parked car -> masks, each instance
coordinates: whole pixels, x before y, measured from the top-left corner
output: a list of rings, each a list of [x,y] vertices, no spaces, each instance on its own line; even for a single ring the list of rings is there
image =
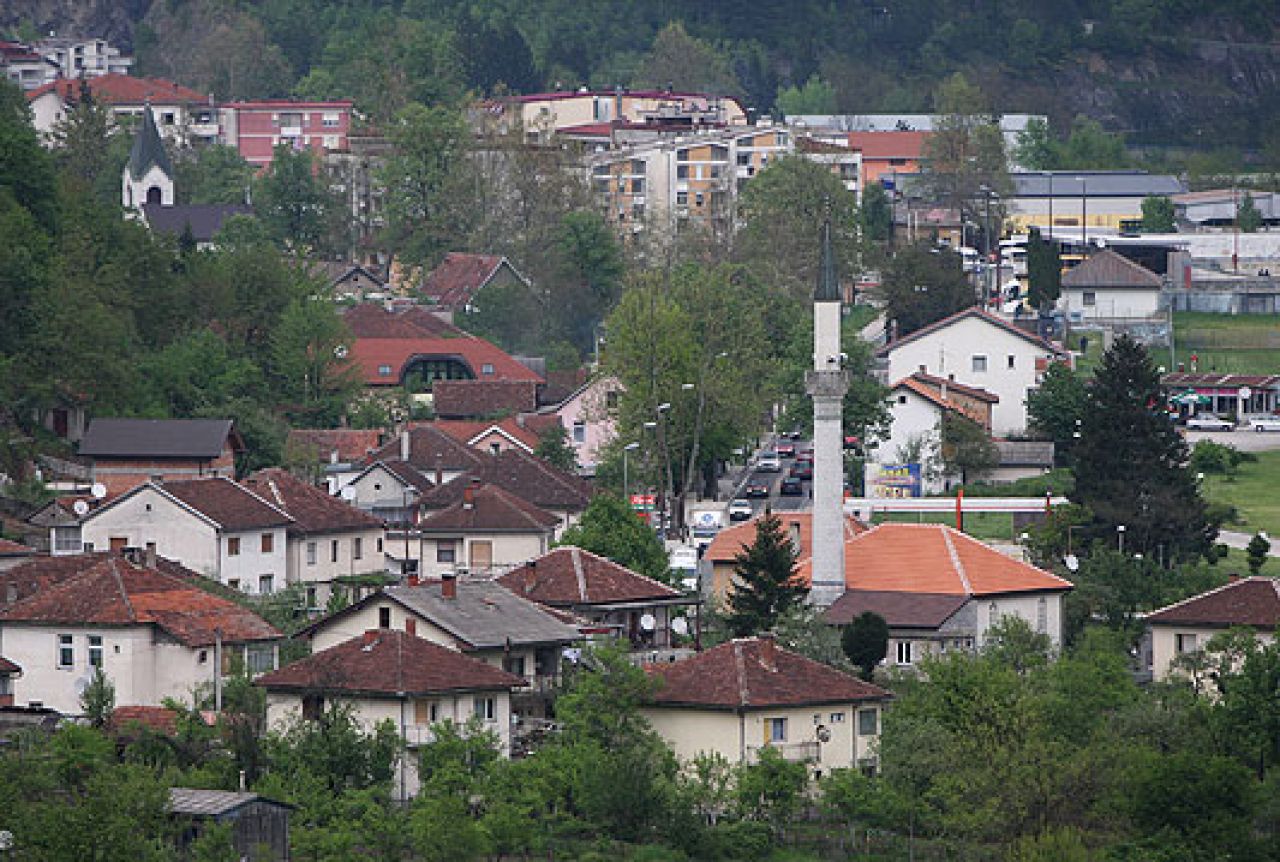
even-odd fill
[[[813,476],[813,467],[811,463],[797,461],[791,468],[788,475],[792,478],[800,480],[812,480]]]
[[[1249,419],[1249,426],[1256,432],[1280,431],[1280,416],[1260,416]]]
[[[1219,431],[1231,431],[1236,427],[1234,421],[1211,414],[1201,414],[1187,420],[1186,427],[1190,430]]]
[[[812,450],[803,450],[796,453],[796,460],[800,462],[812,464],[814,459],[814,454]]]
[[[756,468],[758,472],[781,472],[781,460],[776,452],[772,451],[766,451],[760,455]]]
[[[744,491],[746,498],[768,498],[770,494],[770,487],[766,482],[755,481],[747,484]]]
[[[795,444],[790,442],[779,442],[776,448],[777,455],[781,458],[795,458],[796,450]]]
[[[731,501],[728,507],[728,514],[731,522],[749,520],[755,512],[752,504],[747,498],[739,498]]]
[[[800,480],[792,477],[787,477],[780,482],[779,494],[783,496],[802,496],[804,493],[803,485]]]

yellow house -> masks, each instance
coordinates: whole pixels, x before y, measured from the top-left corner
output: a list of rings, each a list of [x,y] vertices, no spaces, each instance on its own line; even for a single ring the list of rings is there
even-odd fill
[[[1203,650],[1207,641],[1215,635],[1233,627],[1252,628],[1263,643],[1271,642],[1280,623],[1280,579],[1259,576],[1234,580],[1226,585],[1157,610],[1147,615],[1151,643],[1150,668],[1154,680],[1162,681],[1173,672],[1172,663],[1181,655]]]
[[[817,776],[838,768],[875,768],[883,708],[892,693],[846,673],[778,647],[771,636],[732,640],[691,658],[670,664],[650,666],[658,687],[642,714],[684,762],[703,754],[719,754],[732,763],[754,763],[765,748],[772,748],[789,760],[808,762]]]

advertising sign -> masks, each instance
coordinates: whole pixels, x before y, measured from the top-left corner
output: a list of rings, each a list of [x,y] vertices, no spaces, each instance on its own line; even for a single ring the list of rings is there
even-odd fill
[[[869,484],[870,496],[881,498],[917,498],[922,496],[922,488],[921,469],[918,463],[892,465],[874,465]]]

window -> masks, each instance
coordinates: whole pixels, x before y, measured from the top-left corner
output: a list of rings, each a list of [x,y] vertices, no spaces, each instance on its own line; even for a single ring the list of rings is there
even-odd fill
[[[493,375],[495,371],[494,366],[490,363],[483,363],[481,369],[481,375]]]
[[[677,198],[676,202],[678,206],[686,206],[688,202],[688,193],[680,190],[677,194]]]
[[[164,112],[162,115],[162,125],[173,125],[175,122],[175,116],[173,112]]]
[[[689,175],[689,167],[686,165],[677,165],[677,179],[688,179]]]
[[[362,537],[355,537],[352,541],[352,558],[355,560],[361,560],[363,556]]]
[[[339,541],[335,539],[330,541],[331,547],[330,552],[331,562],[336,563],[339,559]]]
[[[266,575],[260,575],[258,579],[258,590],[259,594],[269,594],[273,592],[274,579],[273,575],[268,574]]]
[[[974,355],[972,358],[972,371],[976,373],[985,373],[987,370],[987,357],[984,355]]]
[[[829,721],[832,724],[844,723],[845,719],[845,712],[835,712],[830,714]]]
[[[737,164],[740,166],[749,166],[751,156],[749,152],[741,152],[737,154]]]
[[[323,715],[324,709],[324,698],[319,695],[309,694],[302,697],[302,718],[305,720],[316,721],[320,720]]]
[[[896,644],[896,661],[898,665],[909,665],[912,663],[913,653],[912,647],[913,645],[911,641],[898,641]]]
[[[474,715],[482,720],[491,722],[496,720],[496,706],[495,699],[491,697],[476,697],[474,701],[473,711]]]
[[[1180,633],[1175,635],[1175,651],[1179,654],[1195,652],[1197,647],[1197,635],[1193,634],[1184,634]]]
[[[315,565],[317,561],[317,543],[313,541],[306,544],[306,559],[307,565]]]
[[[376,548],[378,553],[382,553],[384,549],[383,542],[383,538],[378,538]]]
[[[334,112],[335,113],[324,113],[322,119],[322,126],[326,128],[337,128],[339,125],[340,118],[338,113]]]
[[[71,668],[74,664],[74,655],[73,636],[69,634],[58,635],[58,646],[57,663],[59,668]]]
[[[874,709],[862,709],[858,711],[858,734],[864,736],[875,736],[878,732],[878,710]]]
[[[229,537],[227,540],[227,556],[238,556],[240,552],[240,541],[239,537]]]
[[[525,657],[520,656],[516,657],[505,657],[502,662],[502,669],[507,672],[521,677],[525,676]]]
[[[787,718],[772,718],[768,720],[769,724],[768,729],[770,743],[782,743],[786,741],[787,731]]]
[[[381,607],[378,609],[379,619],[379,628],[384,629],[391,629],[391,609],[388,607]]]
[[[437,723],[439,708],[437,702],[426,700],[417,700],[414,705],[415,724],[420,725],[427,725]]]
[[[255,644],[247,647],[245,656],[246,664],[250,673],[256,675],[272,671],[275,667],[275,654],[274,647],[270,644]]]
[[[274,534],[270,533],[261,534],[261,553],[272,553],[274,546]]]
[[[306,606],[308,610],[317,608],[317,589],[313,586],[306,587]]]
[[[1047,632],[1047,601],[1045,597],[1039,597],[1037,604],[1037,631],[1041,633]]]
[[[907,403],[907,395],[899,395],[897,400],[898,404],[903,405]]]
[[[392,372],[391,366],[387,364],[383,364],[378,366],[378,375],[380,376],[387,377],[391,376]]]
[[[1007,370],[1015,370],[1015,355],[1007,355]]]
[[[436,545],[436,559],[438,563],[452,563],[456,562],[457,550],[457,540],[437,540]]]
[[[575,421],[573,424],[573,442],[576,444],[582,444],[586,442],[586,426],[584,421]]]
[[[237,578],[228,579],[227,584],[230,589],[236,590],[240,590],[240,580]]]
[[[103,666],[103,641],[101,636],[97,635],[88,635],[88,662],[91,667],[100,668]]]
[[[1096,307],[1096,293],[1093,291],[1084,291],[1082,295],[1082,302],[1084,307]]]

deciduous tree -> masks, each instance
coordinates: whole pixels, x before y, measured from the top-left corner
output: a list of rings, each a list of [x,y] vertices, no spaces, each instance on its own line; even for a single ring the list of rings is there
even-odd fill
[[[975,293],[963,270],[960,256],[952,251],[933,247],[927,241],[901,248],[886,267],[881,290],[885,303],[885,312],[890,326],[896,327],[895,337],[902,337],[976,303]]]
[[[1176,229],[1175,220],[1175,212],[1172,200],[1166,196],[1149,195],[1142,200],[1142,231],[1150,233],[1167,233],[1172,232]]]
[[[576,546],[600,555],[640,573],[664,582],[670,581],[670,566],[666,553],[654,530],[641,520],[626,501],[610,494],[598,494],[592,500],[577,523],[563,532],[558,544]]]

